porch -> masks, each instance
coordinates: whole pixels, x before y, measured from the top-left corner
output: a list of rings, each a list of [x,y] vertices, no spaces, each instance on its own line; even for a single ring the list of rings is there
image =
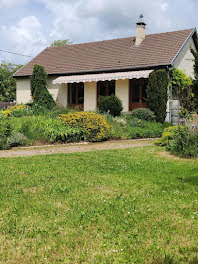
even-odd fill
[[[86,75],[62,76],[54,80],[53,79],[53,84],[58,84],[65,85],[65,88],[67,100],[67,105],[75,109],[79,109],[85,111],[95,111],[97,108],[97,104],[99,96],[108,96],[112,94],[116,95],[117,97],[121,99],[123,106],[125,112],[131,111],[136,108],[147,107],[146,96],[146,90],[148,83],[149,75],[154,70],[148,70],[144,71],[123,72],[113,73],[94,74]]]

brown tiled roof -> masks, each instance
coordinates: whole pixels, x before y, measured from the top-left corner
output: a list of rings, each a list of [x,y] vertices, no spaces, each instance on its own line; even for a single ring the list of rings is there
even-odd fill
[[[32,74],[32,69],[35,64],[43,65],[48,74],[57,74],[59,75],[79,73],[100,72],[118,70],[144,68],[166,65],[170,65],[172,61],[187,39],[192,33],[194,29],[185,30],[163,33],[146,35],[145,39],[139,46],[135,46],[135,37],[124,38],[79,44],[68,45],[61,47],[48,47],[25,66],[20,69],[14,76],[28,76]]]

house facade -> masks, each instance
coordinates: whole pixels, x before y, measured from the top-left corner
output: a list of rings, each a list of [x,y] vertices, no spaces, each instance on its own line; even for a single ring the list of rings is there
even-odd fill
[[[158,69],[165,69],[168,71],[174,67],[183,70],[188,76],[193,77],[193,56],[191,53],[190,48],[197,50],[198,46],[196,29],[192,29],[156,34],[146,35],[145,29],[146,25],[141,19],[136,25],[136,36],[134,37],[70,45],[59,47],[51,47],[47,48],[26,65],[14,74],[17,83],[16,98],[18,104],[31,102],[32,101],[30,83],[30,78],[34,65],[38,64],[43,66],[48,74],[48,89],[59,106],[67,107],[67,106],[86,111],[95,111],[97,108],[97,103],[99,95],[106,96],[114,94],[121,99],[124,108],[123,112],[128,112],[140,107],[147,107],[146,96],[146,92],[149,76],[152,72]],[[173,98],[167,88],[169,95],[169,99],[167,105],[167,121],[177,122],[178,117],[179,101]]]

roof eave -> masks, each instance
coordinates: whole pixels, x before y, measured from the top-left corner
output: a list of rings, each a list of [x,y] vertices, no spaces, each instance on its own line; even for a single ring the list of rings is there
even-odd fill
[[[146,66],[141,67],[141,66],[131,68],[131,67],[116,68],[108,69],[93,70],[87,71],[74,72],[68,73],[67,72],[63,73],[56,73],[48,74],[48,76],[55,76],[59,75],[63,76],[76,75],[93,74],[98,73],[102,73],[119,72],[128,71],[132,71],[137,70],[135,71],[142,70],[158,69],[163,68],[172,67],[172,65],[170,64],[164,64],[160,65],[156,65]],[[12,76],[15,78],[26,78],[32,76],[30,75],[23,75],[19,76]]]
[[[197,38],[197,32],[196,28],[194,28],[185,41],[182,46],[177,53],[173,59],[171,63],[171,66],[174,67],[175,62],[177,58],[185,46],[186,44],[189,40],[189,39],[195,35],[196,35]],[[197,50],[198,48],[198,43],[194,40],[196,48]]]

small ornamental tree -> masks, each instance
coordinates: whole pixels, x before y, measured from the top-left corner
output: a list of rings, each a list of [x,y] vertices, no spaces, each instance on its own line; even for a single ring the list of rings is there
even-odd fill
[[[47,74],[44,69],[44,67],[36,64],[35,66],[34,64],[33,73],[31,79],[31,93],[33,97],[34,104],[45,108],[50,110],[56,106],[56,104],[51,94],[48,92],[47,87]]]
[[[166,116],[166,112],[168,97],[168,91],[169,79],[166,70],[158,70],[153,72],[150,76],[148,85],[147,90],[148,106],[150,110],[154,112],[156,117],[156,121],[159,122],[163,123],[165,120]]]
[[[195,109],[198,114],[198,52],[194,51],[191,47],[191,53],[193,54],[194,58],[194,73],[193,88],[194,97],[195,105]]]

